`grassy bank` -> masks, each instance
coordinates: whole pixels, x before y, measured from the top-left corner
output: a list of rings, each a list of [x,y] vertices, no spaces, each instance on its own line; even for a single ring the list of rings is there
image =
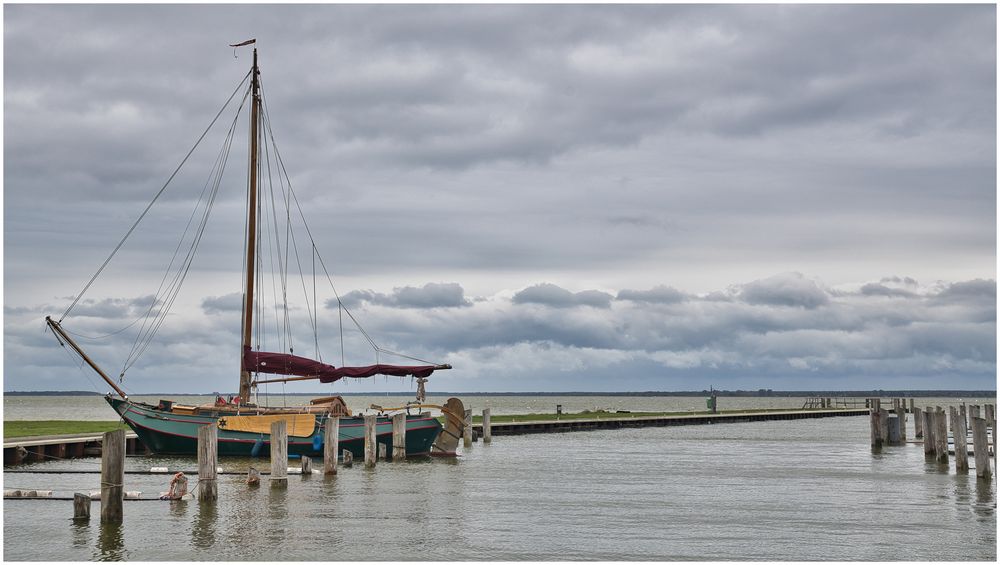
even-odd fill
[[[43,421],[4,421],[3,428],[4,439],[35,436],[94,433],[101,433],[118,429],[129,429],[119,421],[83,421],[61,420],[45,420]]]

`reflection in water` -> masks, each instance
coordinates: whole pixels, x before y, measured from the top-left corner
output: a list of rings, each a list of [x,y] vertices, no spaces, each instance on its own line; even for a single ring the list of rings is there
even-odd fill
[[[286,537],[286,526],[288,523],[288,489],[285,487],[275,487],[268,490],[266,503],[267,513],[267,519],[264,525],[265,531],[265,539],[268,545],[272,547],[282,547]]]
[[[171,517],[178,518],[184,517],[187,513],[188,503],[186,500],[172,500],[168,502],[169,506],[169,514]]]
[[[83,548],[89,546],[91,533],[89,520],[80,519],[72,520],[71,532],[72,530],[72,544],[74,548]]]
[[[995,502],[993,486],[993,480],[980,478],[976,477],[976,499],[977,503],[974,507],[976,513],[985,516],[993,516],[995,513]]]
[[[105,561],[118,561],[126,559],[126,552],[124,548],[123,524],[119,523],[100,523],[99,530],[97,549],[93,556],[94,560]]]
[[[216,502],[212,501],[198,502],[198,512],[191,531],[192,546],[199,549],[206,549],[210,548],[215,544],[217,512]]]

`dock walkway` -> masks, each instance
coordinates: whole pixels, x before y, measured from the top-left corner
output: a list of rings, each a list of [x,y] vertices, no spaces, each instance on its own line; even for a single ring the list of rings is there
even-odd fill
[[[734,412],[714,414],[704,414],[653,416],[626,418],[587,419],[571,418],[556,420],[513,422],[493,422],[490,427],[492,435],[516,435],[536,433],[550,433],[642,427],[654,427],[680,425],[700,425],[745,422],[804,419],[847,416],[865,416],[869,414],[869,409],[827,409],[823,410],[791,410],[759,412]],[[474,424],[473,428],[477,433],[482,434],[482,424]]]

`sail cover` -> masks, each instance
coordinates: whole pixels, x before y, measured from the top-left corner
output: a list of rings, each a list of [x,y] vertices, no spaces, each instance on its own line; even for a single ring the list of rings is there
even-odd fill
[[[244,349],[243,366],[246,371],[253,372],[318,378],[323,383],[332,383],[345,377],[358,378],[365,378],[380,374],[392,376],[425,378],[442,366],[427,365],[419,366],[404,366],[380,364],[358,367],[337,367],[307,358],[289,354],[253,351],[248,347]]]

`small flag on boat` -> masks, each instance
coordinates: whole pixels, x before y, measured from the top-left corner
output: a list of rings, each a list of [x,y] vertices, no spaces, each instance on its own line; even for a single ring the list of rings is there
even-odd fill
[[[232,47],[236,47],[243,46],[255,43],[256,39],[254,38],[255,39],[251,39],[235,44],[231,44],[228,46]]]

